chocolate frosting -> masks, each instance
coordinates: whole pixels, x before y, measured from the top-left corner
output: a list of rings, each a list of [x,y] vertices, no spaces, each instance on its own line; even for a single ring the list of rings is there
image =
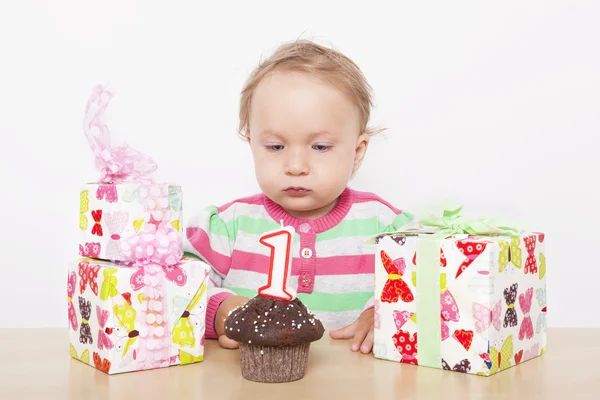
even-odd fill
[[[273,346],[277,347],[290,346],[319,340],[324,335],[324,328],[320,320],[297,298],[289,302],[258,295],[249,301],[243,306],[237,308],[230,313],[225,322],[225,332],[227,337],[240,343],[261,346]]]

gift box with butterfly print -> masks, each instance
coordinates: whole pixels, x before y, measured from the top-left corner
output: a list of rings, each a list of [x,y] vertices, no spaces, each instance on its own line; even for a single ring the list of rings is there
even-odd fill
[[[182,234],[182,193],[181,186],[156,183],[145,184],[134,182],[114,184],[87,184],[80,193],[80,213],[79,226],[81,233],[79,245],[79,256],[113,261],[127,261],[123,256],[121,240],[132,236],[139,232],[147,222],[169,222],[181,236]]]
[[[145,230],[145,225],[171,224],[177,234],[182,238],[182,191],[179,185],[157,182],[151,177],[158,167],[153,158],[126,145],[114,145],[111,141],[110,133],[105,120],[105,112],[114,95],[113,91],[99,85],[94,88],[85,108],[83,126],[85,136],[94,156],[95,166],[99,173],[98,179],[83,186],[80,192],[79,228],[81,232],[79,243],[79,256],[114,261],[129,261],[124,257],[122,241]],[[182,247],[178,255],[183,256]]]
[[[113,374],[194,363],[203,361],[206,305],[206,291],[209,269],[208,265],[199,260],[183,258],[178,264],[163,267],[157,264],[150,266],[138,267],[81,257],[70,264],[67,284],[70,346],[71,356],[108,374]]]
[[[487,376],[517,365],[543,354],[546,350],[546,267],[544,234],[528,232],[498,234],[497,230],[491,229],[492,234],[458,234],[420,231],[389,233],[380,235],[368,241],[376,247],[375,278],[375,309],[374,356],[380,359]],[[457,224],[448,223],[456,231],[471,231],[468,227],[456,229]]]

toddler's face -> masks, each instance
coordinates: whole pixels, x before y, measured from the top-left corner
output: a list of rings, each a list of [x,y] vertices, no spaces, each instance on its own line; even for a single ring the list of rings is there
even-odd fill
[[[302,73],[284,72],[274,72],[262,81],[253,94],[250,117],[249,139],[255,164],[255,171],[259,185],[267,196],[297,218],[313,219],[324,215],[334,207],[339,196],[343,191],[352,175],[359,167],[368,145],[368,134],[360,134],[360,124],[358,111],[354,105],[341,91],[326,83]]]

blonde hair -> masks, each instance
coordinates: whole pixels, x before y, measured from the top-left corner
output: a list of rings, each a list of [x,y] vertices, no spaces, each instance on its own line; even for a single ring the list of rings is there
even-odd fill
[[[317,77],[331,84],[345,93],[356,106],[359,112],[361,132],[373,135],[384,130],[368,128],[371,111],[373,106],[372,89],[358,66],[349,58],[337,50],[331,49],[307,40],[297,40],[282,45],[268,58],[262,62],[258,66],[251,74],[247,80],[241,92],[238,133],[244,139],[249,131],[249,121],[251,102],[254,91],[266,76],[275,71],[304,72]]]

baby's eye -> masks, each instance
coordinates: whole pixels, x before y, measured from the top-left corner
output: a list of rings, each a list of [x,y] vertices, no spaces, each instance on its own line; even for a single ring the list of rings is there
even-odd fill
[[[312,148],[315,150],[322,152],[329,150],[332,146],[319,144],[317,144],[312,146]]]
[[[285,148],[284,147],[283,145],[268,145],[265,147],[269,150],[274,151],[281,151]]]

